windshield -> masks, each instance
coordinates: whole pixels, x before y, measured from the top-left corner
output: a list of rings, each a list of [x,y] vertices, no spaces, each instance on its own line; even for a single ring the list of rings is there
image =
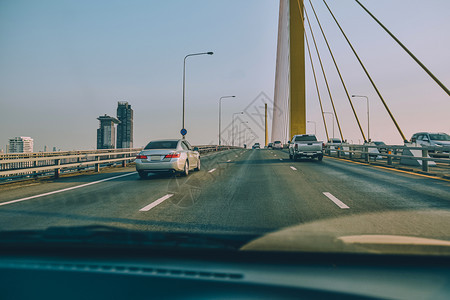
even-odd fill
[[[444,141],[450,141],[450,135],[446,134],[430,134],[430,138],[431,140]]]
[[[146,150],[155,149],[175,149],[177,148],[178,140],[173,140],[175,141],[153,141],[147,144],[144,149]]]
[[[317,141],[317,138],[314,136],[296,136],[294,140],[295,141]]]
[[[184,251],[191,247],[237,251],[336,253],[369,253],[409,255],[450,255],[450,191],[450,160],[448,147],[425,146],[421,138],[410,144],[405,137],[432,132],[431,140],[449,141],[450,98],[441,85],[450,82],[450,41],[448,37],[450,1],[430,0],[424,5],[413,5],[407,0],[361,1],[435,76],[431,77],[356,1],[239,0],[134,0],[120,1],[98,0],[1,0],[0,11],[0,249],[15,238],[46,245],[50,241],[67,245],[79,242],[80,249],[93,243],[106,248],[121,244],[131,246],[153,245]]]

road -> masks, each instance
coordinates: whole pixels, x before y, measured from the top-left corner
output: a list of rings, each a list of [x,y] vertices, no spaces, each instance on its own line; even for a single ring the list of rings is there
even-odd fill
[[[166,175],[150,175],[148,179],[140,179],[132,167],[112,169],[98,173],[70,175],[54,180],[42,180],[35,182],[0,187],[0,230],[44,229],[50,226],[77,226],[99,224],[141,230],[238,233],[263,234],[291,226],[317,224],[316,229],[327,230],[332,226],[337,230],[376,232],[380,231],[396,234],[419,234],[431,237],[449,239],[450,217],[450,181],[442,180],[325,157],[323,161],[312,160],[290,161],[286,151],[261,149],[257,150],[238,149],[215,153],[202,157],[202,170],[185,177]],[[340,224],[335,220],[350,220],[346,223]]]

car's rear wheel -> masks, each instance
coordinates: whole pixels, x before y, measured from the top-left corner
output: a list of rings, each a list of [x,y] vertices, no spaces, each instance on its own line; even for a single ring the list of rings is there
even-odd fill
[[[201,165],[200,156],[197,161],[197,165],[195,169],[195,171],[200,171],[201,167]]]
[[[322,161],[323,157],[324,156],[318,156],[318,160],[321,161]]]
[[[292,160],[293,160],[293,156],[290,152],[289,154],[289,159]]]
[[[184,176],[188,176],[189,174],[189,162],[186,160],[183,171],[182,170],[182,175]]]
[[[146,179],[147,177],[147,173],[143,171],[138,171],[138,174],[141,179]]]

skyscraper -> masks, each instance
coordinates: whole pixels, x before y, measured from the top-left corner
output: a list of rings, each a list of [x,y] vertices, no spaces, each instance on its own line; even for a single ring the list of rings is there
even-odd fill
[[[32,153],[33,151],[33,145],[34,141],[32,138],[28,137],[17,137],[9,139],[9,152],[12,153]]]
[[[104,116],[100,116],[97,118],[100,122],[100,126],[97,130],[97,149],[114,149],[115,147],[115,124],[121,123],[120,122],[120,121],[113,117],[108,116],[105,114]]]
[[[130,104],[124,101],[120,102],[119,100],[117,111],[117,117],[120,122],[117,127],[117,148],[133,148],[133,111]]]

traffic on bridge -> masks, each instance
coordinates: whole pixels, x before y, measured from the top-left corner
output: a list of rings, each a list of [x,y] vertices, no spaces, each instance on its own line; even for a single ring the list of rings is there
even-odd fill
[[[2,102],[0,117],[0,277],[1,299],[437,299],[450,299],[450,110],[448,38],[450,4],[443,1],[376,1],[354,0],[138,1],[24,1],[0,2],[0,95]]]

